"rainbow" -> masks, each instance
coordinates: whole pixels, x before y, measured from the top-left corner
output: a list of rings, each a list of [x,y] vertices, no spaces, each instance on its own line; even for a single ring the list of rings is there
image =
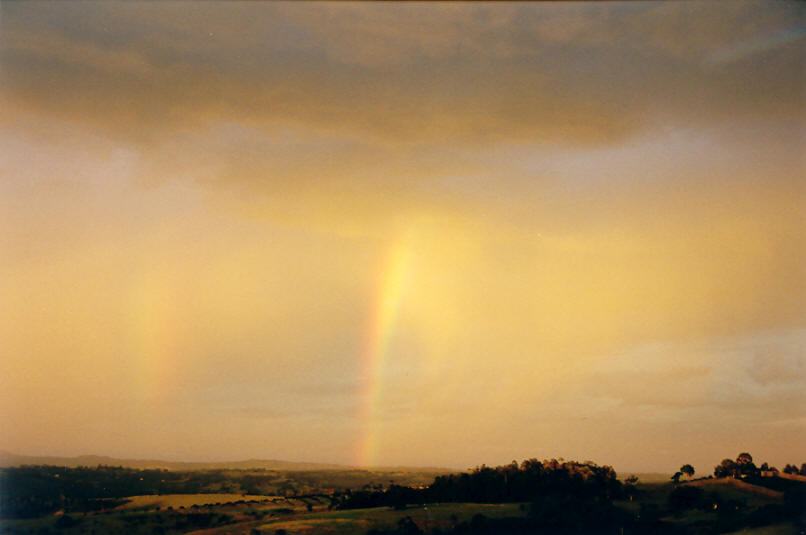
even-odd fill
[[[182,302],[173,280],[152,270],[144,270],[131,289],[130,302],[130,313],[128,335],[129,346],[136,357],[135,361],[137,367],[131,375],[132,387],[142,403],[152,404],[159,400],[163,401],[174,392],[180,375],[179,348],[183,334],[183,324],[180,317]]]
[[[411,232],[405,232],[400,234],[391,244],[382,260],[371,306],[362,359],[363,369],[363,385],[361,393],[360,418],[362,429],[356,457],[358,466],[372,466],[377,460],[379,418],[378,414],[384,380],[386,359],[394,332],[399,309],[405,292],[412,257]]]

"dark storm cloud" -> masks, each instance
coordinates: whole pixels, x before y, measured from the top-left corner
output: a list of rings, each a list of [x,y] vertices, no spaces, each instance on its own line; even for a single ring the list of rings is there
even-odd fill
[[[257,126],[292,125],[316,131],[338,131],[383,144],[474,143],[490,141],[546,141],[567,144],[607,144],[672,121],[683,125],[803,115],[803,50],[797,40],[751,50],[733,62],[713,65],[703,61],[713,53],[772,32],[796,28],[804,13],[802,5],[767,5],[762,15],[749,4],[693,5],[634,5],[428,6],[333,6],[245,4],[17,4],[5,5],[3,23],[4,97],[19,110],[46,112],[143,142],[158,142],[162,136],[219,121],[236,121]]]

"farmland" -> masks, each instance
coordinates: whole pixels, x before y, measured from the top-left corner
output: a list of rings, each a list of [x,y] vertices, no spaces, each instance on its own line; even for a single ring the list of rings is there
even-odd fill
[[[418,484],[430,474],[397,470],[392,475],[408,485],[397,484],[388,472],[346,469],[297,472],[254,470],[209,470],[193,471],[139,470],[117,467],[78,468],[35,466],[3,469],[1,533],[15,535],[78,534],[245,535],[540,534],[565,533],[707,535],[722,533],[754,533],[760,535],[797,533],[804,521],[806,485],[795,477],[764,476],[750,461],[736,464],[733,476],[679,479],[679,474],[662,481],[657,476],[644,481],[634,476],[618,479],[612,467],[583,462],[531,459],[498,467],[481,466],[466,472],[436,475],[429,484]],[[249,493],[248,488],[272,489],[276,492]]]

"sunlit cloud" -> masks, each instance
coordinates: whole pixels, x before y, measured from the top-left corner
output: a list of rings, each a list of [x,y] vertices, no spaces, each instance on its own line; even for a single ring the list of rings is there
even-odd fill
[[[647,471],[680,466],[668,452],[706,442],[694,463],[715,462],[734,451],[741,420],[782,438],[773,444],[752,437],[753,453],[775,462],[804,448],[803,427],[792,409],[804,403],[803,329],[806,321],[806,227],[804,170],[802,4],[249,4],[6,4],[0,24],[0,145],[0,295],[0,382],[4,449],[29,452],[199,459],[276,458],[347,463],[469,466],[527,457],[575,456]],[[66,451],[45,451],[67,435]]]

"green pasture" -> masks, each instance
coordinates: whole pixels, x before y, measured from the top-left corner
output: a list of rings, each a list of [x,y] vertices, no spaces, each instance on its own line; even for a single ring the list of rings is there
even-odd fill
[[[447,504],[429,504],[425,506],[411,506],[404,510],[395,510],[389,507],[312,513],[300,517],[267,522],[242,532],[226,530],[226,533],[250,533],[252,529],[256,529],[261,533],[272,535],[279,529],[285,529],[288,534],[323,535],[339,535],[362,534],[373,528],[393,528],[402,518],[409,517],[420,527],[430,529],[436,527],[446,528],[463,521],[469,521],[475,514],[482,514],[491,518],[522,516],[526,514],[519,504],[488,504],[451,503]],[[209,533],[224,534],[224,530]]]

